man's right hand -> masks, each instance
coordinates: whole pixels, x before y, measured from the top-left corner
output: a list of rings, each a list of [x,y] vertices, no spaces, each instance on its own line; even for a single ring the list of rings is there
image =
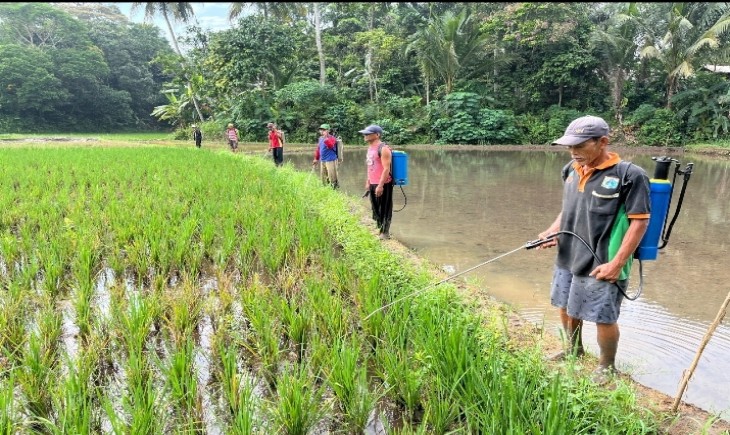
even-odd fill
[[[558,239],[556,235],[555,236],[555,231],[548,230],[538,234],[538,240],[544,240],[550,238],[552,238],[536,247],[536,249],[545,249],[553,247],[558,245]]]

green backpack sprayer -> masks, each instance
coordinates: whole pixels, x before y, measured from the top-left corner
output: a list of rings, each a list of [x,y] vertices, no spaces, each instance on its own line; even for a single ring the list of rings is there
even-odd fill
[[[627,295],[621,287],[616,284],[623,295],[630,300],[635,300],[640,296],[643,284],[642,269],[642,260],[657,260],[658,251],[667,245],[673,226],[680,212],[689,179],[692,173],[694,163],[687,163],[684,169],[680,169],[681,163],[675,159],[665,156],[651,158],[656,162],[654,176],[650,180],[650,190],[651,212],[648,227],[633,257],[639,260],[640,280],[639,288],[633,296]],[[569,231],[559,231],[543,239],[532,240],[513,250],[481,263],[413,292],[377,309],[364,318],[364,321],[374,314],[388,307],[492,262],[523,249],[533,249],[552,240],[560,234],[568,234],[578,238],[591,252],[599,264],[603,262],[585,240],[579,235]],[[674,214],[667,228],[667,221],[675,184],[678,175],[684,176],[681,190]],[[675,166],[672,181],[669,181],[669,173],[672,162]]]

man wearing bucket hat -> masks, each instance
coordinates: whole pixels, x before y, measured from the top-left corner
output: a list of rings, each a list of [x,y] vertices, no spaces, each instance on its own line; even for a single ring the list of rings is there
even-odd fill
[[[644,169],[634,164],[622,160],[617,153],[608,151],[609,139],[609,126],[602,118],[595,116],[583,116],[571,122],[562,136],[551,144],[566,147],[572,160],[562,168],[563,192],[562,210],[548,229],[538,235],[540,239],[552,239],[541,245],[539,249],[557,246],[557,256],[551,286],[551,304],[558,308],[561,323],[568,339],[565,350],[552,357],[555,361],[571,357],[579,357],[585,353],[582,338],[583,320],[596,323],[598,348],[600,352],[598,365],[590,379],[602,385],[616,372],[615,361],[619,339],[618,319],[628,280],[634,253],[647,229],[650,215],[650,190],[649,179]]]
[[[376,221],[376,225],[379,230],[379,238],[384,239],[390,239],[389,231],[391,223],[393,210],[393,180],[391,174],[392,153],[390,147],[381,141],[383,130],[379,125],[370,125],[360,131],[368,145],[366,160],[366,166],[367,176],[365,185],[366,193],[370,198],[372,213],[372,218]]]
[[[330,134],[331,126],[325,123],[320,125],[319,129],[320,137],[316,148],[312,165],[320,161],[320,176],[324,185],[330,184],[335,189],[339,188],[338,175],[338,159],[337,138]]]

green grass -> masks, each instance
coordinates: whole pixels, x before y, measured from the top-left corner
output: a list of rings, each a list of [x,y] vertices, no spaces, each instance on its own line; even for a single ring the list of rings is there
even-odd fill
[[[710,150],[714,149],[719,150],[726,150],[730,149],[730,140],[718,140],[718,141],[694,143],[685,145],[685,151],[702,150]]]

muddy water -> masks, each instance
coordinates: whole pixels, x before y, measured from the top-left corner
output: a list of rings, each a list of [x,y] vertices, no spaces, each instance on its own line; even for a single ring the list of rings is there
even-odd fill
[[[560,210],[561,190],[560,169],[569,159],[566,151],[500,151],[476,150],[431,151],[403,149],[409,153],[409,184],[394,191],[394,210],[406,206],[394,215],[391,231],[393,236],[420,255],[442,266],[450,273],[456,273],[522,246],[550,225]],[[637,300],[624,302],[620,319],[621,335],[617,365],[639,382],[675,397],[684,372],[690,367],[707,332],[730,289],[730,163],[697,156],[672,156],[681,162],[680,170],[692,161],[694,168],[680,212],[671,232],[669,241],[656,260],[643,262],[643,280],[639,280],[639,263],[635,260],[631,283],[633,291],[641,286],[642,294]],[[559,331],[556,312],[549,304],[549,291],[554,251],[521,250],[467,274],[464,279],[479,284],[497,299],[515,306],[522,315],[557,335]],[[726,419],[730,417],[730,323],[727,318],[716,330],[704,350],[682,399]],[[359,198],[363,191],[365,176],[365,148],[346,150],[340,178],[342,190]],[[624,152],[621,156],[644,167],[653,177],[655,164],[650,155],[636,155]],[[311,155],[291,155],[286,159],[296,167],[310,171]],[[597,355],[594,324],[586,324],[584,336],[589,351]],[[673,217],[684,179],[680,176],[676,179],[669,219]]]

